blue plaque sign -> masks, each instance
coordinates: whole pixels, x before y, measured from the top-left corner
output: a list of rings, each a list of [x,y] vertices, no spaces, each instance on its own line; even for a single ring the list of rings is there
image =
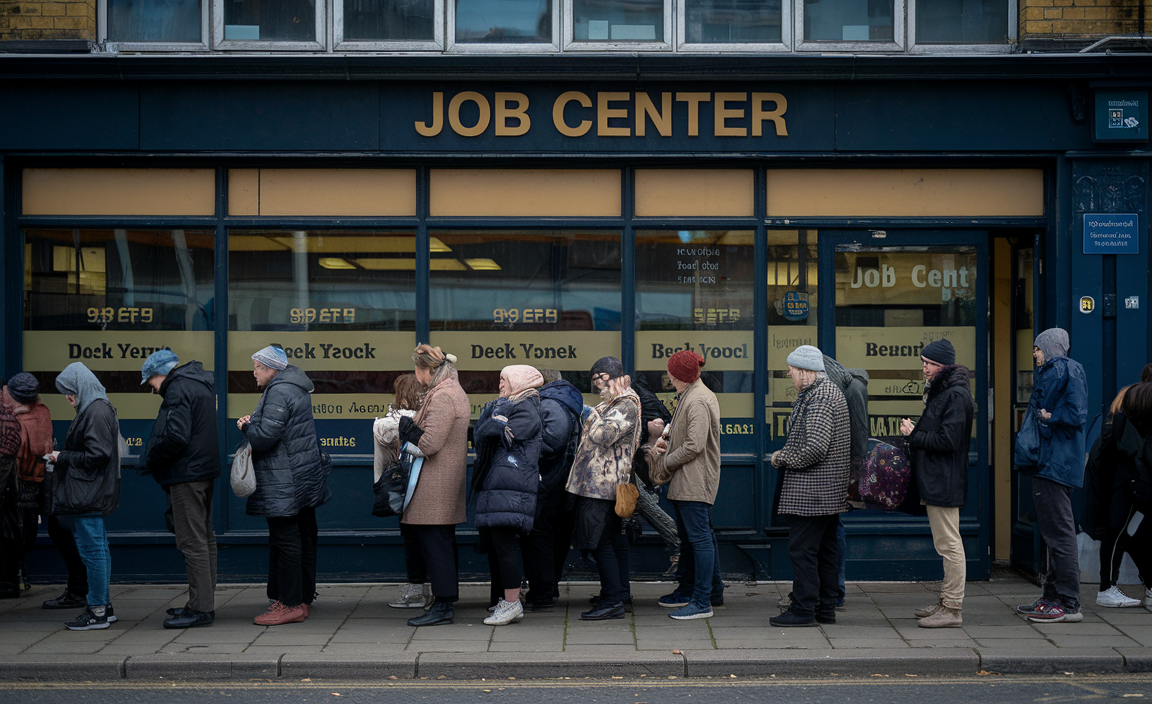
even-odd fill
[[[1088,254],[1139,254],[1139,214],[1104,214],[1088,213],[1083,215],[1083,253]]]
[[[791,321],[796,321],[805,320],[809,314],[809,297],[806,292],[789,291],[784,294],[782,312],[785,319]]]

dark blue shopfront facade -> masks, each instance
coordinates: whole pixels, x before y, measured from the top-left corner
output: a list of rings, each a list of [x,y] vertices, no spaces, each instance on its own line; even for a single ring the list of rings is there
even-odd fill
[[[1015,331],[1060,326],[1071,330],[1074,356],[1088,369],[1092,416],[1150,359],[1148,206],[1151,155],[1146,141],[1096,142],[1095,100],[1115,90],[1148,98],[1152,61],[1139,56],[1077,57],[1007,56],[989,58],[647,57],[512,58],[166,57],[0,57],[0,165],[4,280],[0,369],[6,377],[25,368],[24,232],[94,228],[183,229],[213,233],[211,301],[204,327],[213,332],[223,457],[239,441],[227,398],[245,379],[229,361],[229,238],[241,230],[402,230],[413,232],[415,265],[411,288],[411,342],[435,336],[429,245],[442,231],[577,228],[619,232],[620,310],[604,329],[618,330],[620,358],[633,367],[644,335],[638,320],[638,255],[646,231],[734,230],[751,232],[751,361],[725,391],[750,396],[749,413],[724,417],[722,488],[713,514],[726,575],[788,579],[786,527],[773,510],[778,477],[765,458],[779,446],[788,408],[773,395],[769,326],[775,301],[766,278],[777,232],[812,233],[812,310],[819,322],[805,329],[826,351],[839,353],[837,328],[868,325],[867,316],[836,305],[838,264],[886,248],[952,248],[977,262],[976,306],[959,314],[972,329],[978,421],[972,447],[969,498],[961,523],[972,579],[986,578],[995,557],[1032,569],[1037,558],[1027,493],[1005,469],[1017,403],[1000,405],[1016,394],[996,381],[1018,378]],[[1029,169],[1043,174],[1043,211],[1028,216],[904,211],[898,214],[780,216],[768,202],[768,180],[787,170]],[[114,216],[27,214],[22,204],[26,169],[206,168],[215,171],[215,214]],[[395,522],[369,516],[370,421],[318,420],[320,435],[356,443],[334,448],[333,501],[319,511],[321,580],[397,580],[403,576],[402,546]],[[621,174],[619,215],[486,217],[436,214],[430,172],[442,168],[615,170]],[[415,173],[415,214],[395,216],[232,216],[230,182],[236,169],[335,169],[412,169]],[[115,580],[181,581],[184,566],[163,523],[164,493],[127,460],[120,509],[109,521]],[[848,514],[848,579],[934,579],[942,573],[925,520],[870,512]],[[645,216],[636,201],[638,169],[744,169],[752,174],[751,212],[722,216]],[[266,531],[220,481],[215,506],[221,580],[262,580],[266,566]],[[1085,254],[1083,227],[1090,214],[1132,214],[1135,254]],[[638,575],[661,573],[668,563],[659,541],[648,529],[632,559]],[[469,524],[461,527],[462,574],[478,579],[487,570]],[[62,566],[42,536],[29,573],[59,577]],[[124,420],[125,438],[147,438],[150,420]],[[874,434],[884,434],[883,413],[875,413]],[[1094,310],[1080,312],[1083,297],[1093,298]]]

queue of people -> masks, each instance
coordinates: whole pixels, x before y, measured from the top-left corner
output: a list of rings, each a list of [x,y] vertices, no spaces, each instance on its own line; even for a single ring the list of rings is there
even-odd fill
[[[556,370],[511,364],[500,372],[499,397],[483,407],[473,431],[474,462],[471,487],[466,487],[471,409],[451,354],[423,343],[412,352],[414,371],[395,380],[396,404],[373,424],[375,478],[405,453],[422,459],[400,518],[407,580],[391,607],[424,609],[407,623],[414,627],[453,623],[459,591],[456,527],[465,522],[468,502],[474,502],[480,550],[487,555],[491,580],[488,625],[503,626],[554,607],[570,548],[588,552],[596,564],[601,586],[579,618],[592,621],[621,619],[632,608],[628,527],[635,511],[656,527],[674,553],[676,588],[657,601],[675,621],[707,618],[725,601],[719,545],[710,515],[720,484],[720,412],[716,396],[699,377],[706,360],[686,349],[670,356],[666,370],[677,394],[671,411],[643,384],[633,385],[620,360],[606,356],[592,365],[592,390],[601,400],[594,407]],[[111,558],[103,519],[118,508],[121,440],[116,413],[96,376],[79,362],[57,375],[55,385],[77,412],[59,451],[52,450],[51,419],[32,374],[17,374],[4,386],[0,414],[0,479],[4,516],[17,516],[21,545],[30,546],[40,514],[69,572],[66,590],[43,608],[85,610],[65,626],[76,631],[107,628],[116,619],[109,595]],[[330,459],[321,450],[312,414],[312,381],[272,344],[252,355],[254,383],[262,393],[254,411],[236,422],[249,447],[257,486],[245,504],[248,515],[266,518],[269,538],[268,609],[253,618],[256,625],[271,626],[305,621],[316,597],[318,528],[316,512],[329,498]],[[842,587],[843,542],[838,535],[846,502],[853,448],[849,405],[818,348],[803,344],[787,356],[788,374],[796,392],[786,442],[770,459],[783,476],[776,509],[787,521],[793,584],[784,612],[769,621],[776,628],[835,623]],[[186,606],[170,609],[164,628],[208,627],[214,623],[217,552],[211,517],[215,481],[221,472],[216,430],[214,374],[164,348],[144,361],[141,383],[163,398],[144,456],[144,468],[165,490],[167,523],[185,560],[189,586]],[[1029,475],[1037,526],[1048,553],[1048,577],[1041,598],[1017,610],[1035,622],[1082,621],[1076,537],[1069,492],[1083,483],[1087,394],[1084,368],[1069,357],[1067,332],[1054,327],[1035,338],[1036,381],[1015,463]],[[940,339],[923,347],[924,412],[899,426],[945,576],[936,603],[914,611],[922,628],[961,626],[967,560],[958,520],[967,496],[968,455],[974,417],[970,370],[958,364],[952,343]],[[1152,502],[1152,370],[1149,364],[1140,383],[1124,388],[1115,400],[1088,463],[1092,508],[1103,543],[1099,606],[1139,606],[1115,587],[1119,558],[1126,549],[1147,581],[1152,579],[1152,521],[1141,522]],[[664,484],[676,517],[666,515],[655,499]],[[10,589],[12,559],[4,559],[0,596]],[[1152,608],[1152,583],[1143,602]]]

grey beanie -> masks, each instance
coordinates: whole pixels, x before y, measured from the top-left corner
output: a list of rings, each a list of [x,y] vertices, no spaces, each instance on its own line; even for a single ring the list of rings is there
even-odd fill
[[[939,339],[931,342],[923,348],[920,356],[924,359],[931,361],[944,366],[950,366],[955,364],[956,356],[955,350],[951,342],[946,339]]]
[[[1046,361],[1059,357],[1067,356],[1070,346],[1070,339],[1067,331],[1058,327],[1054,327],[1041,332],[1035,339],[1034,346],[1040,349],[1043,353]]]
[[[39,394],[39,383],[35,376],[27,372],[20,372],[9,379],[7,384],[9,393],[14,400],[25,404],[33,402]]]
[[[790,366],[801,369],[819,372],[825,372],[825,367],[823,354],[817,347],[809,345],[801,345],[787,356],[786,363]]]

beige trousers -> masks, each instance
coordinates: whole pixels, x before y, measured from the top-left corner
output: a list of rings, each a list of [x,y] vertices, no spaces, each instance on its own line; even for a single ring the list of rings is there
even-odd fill
[[[940,594],[940,603],[947,608],[961,609],[964,596],[966,573],[965,553],[959,530],[959,507],[940,507],[928,505],[926,507],[935,549],[943,559],[944,577]]]

